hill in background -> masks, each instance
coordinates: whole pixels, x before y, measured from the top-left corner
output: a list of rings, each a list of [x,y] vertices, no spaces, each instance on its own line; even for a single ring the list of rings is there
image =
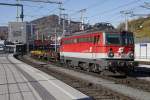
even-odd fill
[[[129,26],[129,31],[134,32],[136,40],[136,42],[150,42],[150,17],[146,17],[148,18],[140,18],[132,20],[128,22]],[[121,30],[123,30],[125,25],[126,24],[122,23],[117,27]]]

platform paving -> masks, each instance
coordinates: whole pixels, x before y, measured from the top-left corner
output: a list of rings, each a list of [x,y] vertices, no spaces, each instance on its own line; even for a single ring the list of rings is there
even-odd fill
[[[24,77],[22,73],[19,72],[21,71],[19,71],[8,61],[6,57],[8,55],[4,55],[0,57],[0,100],[42,100],[41,98],[32,87],[29,83],[29,81]]]
[[[10,55],[5,54],[1,55],[0,53],[0,100],[80,100],[78,99],[86,100],[90,100],[90,97],[89,97],[73,88],[66,84],[49,75],[26,64],[14,58],[12,54]]]

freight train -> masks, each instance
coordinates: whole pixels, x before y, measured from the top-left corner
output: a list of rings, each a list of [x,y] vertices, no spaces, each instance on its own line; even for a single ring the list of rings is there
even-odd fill
[[[97,72],[101,72],[105,70],[108,70],[112,72],[116,72],[133,70],[136,65],[137,67],[138,63],[134,61],[134,40],[133,33],[124,31],[122,32],[112,30],[108,30],[106,31],[88,31],[76,33],[75,34],[71,36],[67,36],[61,39],[60,46],[60,59],[61,63],[65,64],[69,67],[73,67],[77,66],[81,69],[88,71]]]
[[[108,70],[112,72],[127,72],[134,69],[138,64],[138,63],[134,61],[134,37],[132,32],[123,31],[119,31],[115,29],[111,26],[107,24],[96,24],[95,26],[84,31],[80,32],[76,32],[72,34],[63,36],[60,41],[59,51],[58,52],[54,52],[54,50],[46,50],[45,52],[38,54],[41,56],[38,58],[47,58],[45,59],[51,58],[56,60],[54,61],[58,61],[62,64],[64,64],[70,67],[79,68],[87,71],[96,72],[103,72],[104,70]],[[37,55],[35,52],[32,52],[32,55],[37,57],[38,53]]]

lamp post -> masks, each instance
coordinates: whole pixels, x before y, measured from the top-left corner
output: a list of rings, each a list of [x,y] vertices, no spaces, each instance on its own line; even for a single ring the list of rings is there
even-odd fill
[[[54,32],[55,36],[55,52],[57,52],[57,35],[56,31],[57,31],[55,27],[55,34]]]

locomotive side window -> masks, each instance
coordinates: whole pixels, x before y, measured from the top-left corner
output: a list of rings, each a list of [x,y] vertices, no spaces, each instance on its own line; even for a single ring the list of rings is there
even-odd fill
[[[94,44],[96,44],[100,43],[100,36],[98,35],[99,36],[94,36]]]
[[[78,41],[79,43],[84,42],[89,42],[93,43],[94,39],[94,37],[81,37],[83,38],[79,38]]]
[[[83,38],[78,38],[78,42],[80,43],[83,42]]]
[[[65,44],[72,44],[85,42],[94,43],[95,44],[100,42],[100,36],[99,35],[97,36],[93,36],[83,37],[71,39],[63,40],[62,43]]]
[[[100,36],[98,36],[97,43],[99,44],[101,41]]]
[[[73,43],[77,43],[78,41],[78,39],[73,39]]]
[[[93,43],[94,41],[94,37],[90,37],[89,40],[89,42]]]
[[[67,44],[72,44],[73,43],[73,39],[68,39],[70,40],[64,40],[64,42],[62,43]]]
[[[95,35],[94,38],[94,44],[96,44],[97,37]]]

